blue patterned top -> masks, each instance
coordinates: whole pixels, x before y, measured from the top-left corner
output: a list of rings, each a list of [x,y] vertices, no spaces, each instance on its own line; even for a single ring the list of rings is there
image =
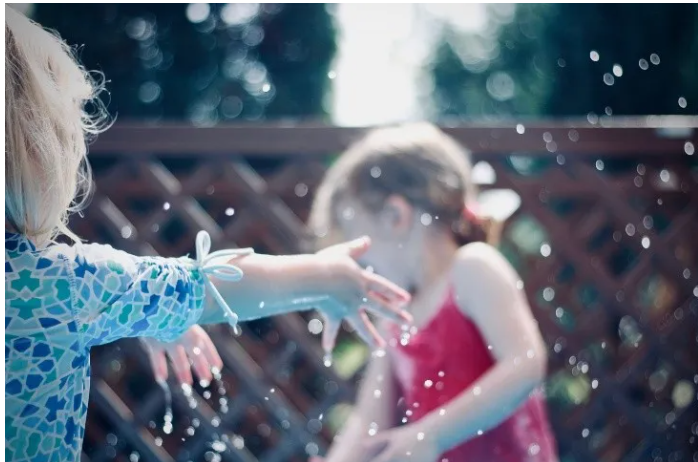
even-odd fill
[[[5,292],[6,412],[5,461],[79,461],[84,433],[90,382],[89,347],[111,342],[124,337],[147,336],[171,342],[199,320],[203,310],[204,278],[192,260],[133,256],[104,245],[55,245],[39,251],[23,236],[6,232]]]

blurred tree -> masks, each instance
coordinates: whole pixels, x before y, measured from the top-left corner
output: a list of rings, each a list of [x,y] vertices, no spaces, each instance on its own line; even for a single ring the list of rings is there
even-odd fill
[[[329,81],[327,74],[336,49],[334,24],[324,4],[93,4],[35,4],[32,17],[44,26],[57,30],[71,45],[79,45],[77,54],[87,69],[102,71],[106,76],[110,111],[121,119],[188,119],[199,125],[210,125],[219,121],[279,117],[324,116],[323,99]]]
[[[429,69],[435,85],[434,103],[436,115],[499,116],[503,115],[560,116],[595,114],[696,114],[698,102],[698,8],[695,4],[520,4],[513,5],[491,5],[487,26],[482,34],[465,36],[447,28]]]

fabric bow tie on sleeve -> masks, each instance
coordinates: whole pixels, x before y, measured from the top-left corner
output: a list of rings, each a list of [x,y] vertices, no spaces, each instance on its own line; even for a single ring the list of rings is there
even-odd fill
[[[252,248],[232,249],[221,250],[210,253],[211,243],[211,239],[209,233],[205,231],[201,231],[197,234],[196,241],[196,262],[197,266],[202,273],[208,290],[224,313],[226,318],[237,334],[239,332],[238,321],[238,316],[234,313],[213,283],[209,278],[212,276],[225,281],[236,282],[241,280],[244,275],[242,270],[238,267],[230,263],[215,263],[215,260],[225,256],[231,259],[252,254],[255,252]]]

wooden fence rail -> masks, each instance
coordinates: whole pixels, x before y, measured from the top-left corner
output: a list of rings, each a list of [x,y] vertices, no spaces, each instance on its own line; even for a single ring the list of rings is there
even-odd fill
[[[507,189],[519,196],[522,205],[506,223],[501,248],[523,277],[528,297],[551,352],[547,395],[563,461],[697,461],[698,321],[698,188],[698,118],[653,118],[574,122],[532,121],[524,124],[458,125],[443,128],[470,149],[484,190]],[[199,128],[177,125],[121,124],[101,136],[90,152],[98,191],[83,218],[76,217],[72,225],[80,236],[140,254],[182,255],[193,252],[194,235],[202,228],[211,233],[215,248],[238,245],[273,253],[311,251],[314,238],[303,225],[316,187],[332,158],[365,130],[313,125],[254,125]],[[148,365],[137,343],[126,341],[93,352],[94,379],[84,450],[84,460],[211,461],[300,461],[325,450],[350,401],[366,352],[346,331],[334,368],[324,368],[317,339],[307,331],[312,312],[249,323],[237,338],[224,326],[209,330],[225,361],[222,380],[208,388],[197,386],[189,397],[174,386],[174,433],[163,433],[164,394],[150,379]]]

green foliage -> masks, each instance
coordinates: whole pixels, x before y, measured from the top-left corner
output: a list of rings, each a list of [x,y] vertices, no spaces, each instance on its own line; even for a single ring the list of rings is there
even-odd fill
[[[464,36],[447,29],[429,69],[435,85],[434,103],[437,115],[498,116],[504,115],[549,116],[585,115],[591,112],[598,114],[696,114],[698,99],[698,6],[689,4],[520,4],[515,7],[505,5],[492,5],[489,10],[489,22],[483,34]],[[598,54],[598,60],[591,59],[592,50]],[[678,102],[683,96],[688,104]]]
[[[108,79],[109,109],[121,119],[188,119],[199,125],[210,125],[219,121],[250,120],[273,117],[326,115],[322,102],[328,84],[327,73],[336,49],[332,19],[324,4],[36,4],[33,18],[43,25],[56,30],[72,45],[80,45],[77,53],[87,69],[102,71]]]

